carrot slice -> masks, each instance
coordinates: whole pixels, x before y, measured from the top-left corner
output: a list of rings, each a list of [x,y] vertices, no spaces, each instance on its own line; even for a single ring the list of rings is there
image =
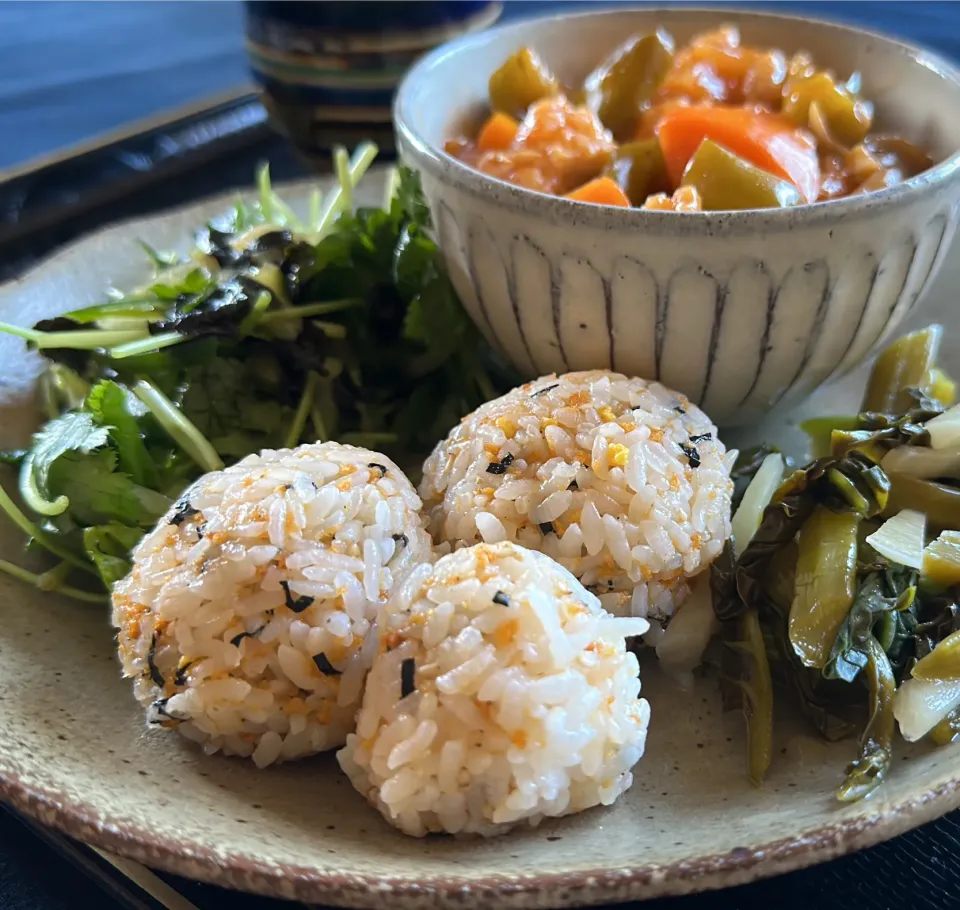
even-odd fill
[[[500,151],[508,149],[514,141],[520,124],[510,115],[500,112],[494,112],[485,123],[480,132],[477,139],[477,148],[482,151]]]
[[[565,198],[593,204],[626,207],[630,207],[630,202],[627,196],[615,181],[608,177],[599,177],[588,182],[566,195]]]
[[[669,176],[674,185],[680,185],[685,168],[704,139],[710,139],[758,167],[790,182],[798,189],[807,203],[817,201],[820,184],[820,168],[815,144],[807,135],[777,115],[739,107],[695,105],[668,110],[659,122],[657,132]]]

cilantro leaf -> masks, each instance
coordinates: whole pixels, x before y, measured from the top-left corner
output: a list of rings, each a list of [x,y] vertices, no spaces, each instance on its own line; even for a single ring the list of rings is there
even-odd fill
[[[398,182],[397,191],[391,206],[391,214],[405,217],[418,227],[427,228],[431,227],[431,217],[429,208],[422,193],[421,180],[419,173],[406,167],[399,167],[398,172]]]
[[[49,476],[52,465],[63,455],[70,452],[88,454],[108,444],[109,433],[106,428],[98,425],[89,413],[74,411],[65,414],[49,422],[34,435],[29,455],[31,470],[38,489],[46,495],[50,494]]]
[[[415,298],[422,288],[436,278],[437,274],[436,262],[438,253],[435,243],[413,224],[407,224],[400,233],[393,253],[393,281],[400,296],[408,302]]]
[[[84,404],[100,426],[108,429],[110,440],[117,450],[120,468],[128,474],[135,483],[155,488],[159,483],[159,473],[145,445],[138,420],[148,412],[136,398],[115,382],[105,379],[92,388]]]
[[[110,521],[108,524],[88,527],[83,530],[83,542],[85,551],[95,566],[108,589],[115,583],[127,575],[131,566],[129,555],[144,534],[141,529]]]
[[[438,277],[424,286],[410,304],[404,322],[404,336],[409,340],[417,341],[427,347],[440,360],[450,357],[463,340],[469,326],[452,289],[445,277]],[[423,367],[418,367],[415,361],[410,365],[414,374],[426,372]]]
[[[400,167],[389,208],[362,208],[321,222],[318,204],[308,234],[271,191],[263,169],[260,173],[260,199],[199,230],[195,255],[183,262],[145,247],[158,272],[140,289],[71,315],[39,323],[38,331],[68,333],[84,326],[77,348],[45,347],[45,356],[70,368],[51,366],[46,414],[67,411],[37,434],[20,470],[24,499],[46,538],[38,543],[82,556],[84,569],[96,570],[108,586],[129,570],[129,552],[140,535],[199,474],[203,463],[185,444],[196,434],[227,464],[261,449],[284,446],[293,427],[303,427],[299,438],[339,439],[371,446],[413,465],[466,412],[515,384],[495,360],[460,304],[433,236],[431,217],[417,173]],[[96,331],[110,332],[116,315],[145,330],[134,342],[96,344]],[[144,406],[129,390],[140,381],[158,393]],[[179,408],[191,433],[172,432],[170,407]],[[61,388],[51,381],[57,368],[71,382]],[[246,234],[247,227],[263,224],[264,230]]]
[[[48,474],[48,491],[52,496],[63,495],[69,496],[69,514],[81,526],[95,525],[115,520],[128,525],[148,524],[163,514],[169,504],[169,499],[145,488],[137,487],[128,475],[116,471],[117,455],[111,448],[103,448],[86,455],[75,450],[64,453],[51,464]]]
[[[280,400],[283,389],[264,388],[264,379],[254,368],[258,361],[252,360],[245,363],[230,357],[222,356],[185,371],[186,388],[182,400],[183,411],[200,432],[208,438],[221,456],[240,457],[265,447],[274,447],[281,444],[285,427],[292,417],[293,409]],[[303,382],[299,378],[291,377],[291,384]]]
[[[177,281],[172,283],[164,282],[154,283],[149,289],[152,294],[161,300],[170,301],[175,301],[182,297],[198,295],[211,289],[215,283],[213,278],[207,270],[200,267],[196,267],[190,270]]]
[[[182,261],[176,252],[166,251],[160,252],[140,238],[137,242],[157,271],[161,271],[178,264]]]

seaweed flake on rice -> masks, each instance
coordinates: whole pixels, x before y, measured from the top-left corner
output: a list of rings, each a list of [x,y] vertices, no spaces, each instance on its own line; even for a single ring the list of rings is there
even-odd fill
[[[352,729],[363,686],[377,643],[372,633],[377,613],[395,585],[421,563],[432,560],[432,546],[419,517],[420,500],[411,484],[396,465],[378,453],[334,442],[251,455],[230,468],[202,476],[134,551],[132,572],[113,589],[113,616],[124,675],[134,678],[135,696],[147,710],[148,724],[177,730],[207,751],[251,756],[258,766],[339,747]]]
[[[451,431],[426,460],[420,490],[435,543],[459,547],[507,540],[549,554],[578,577],[612,613],[667,620],[689,591],[687,580],[705,569],[719,554],[730,533],[731,467],[737,452],[727,452],[708,417],[690,401],[657,383],[600,370],[542,377],[481,406]]]
[[[354,785],[394,825],[414,837],[434,833],[497,835],[515,826],[611,803],[632,784],[632,768],[643,754],[649,719],[649,705],[640,696],[637,656],[625,649],[625,637],[642,634],[649,624],[641,618],[615,618],[566,570],[545,555],[508,543],[462,548],[414,571],[395,591],[378,624],[379,643],[356,726],[337,758]]]

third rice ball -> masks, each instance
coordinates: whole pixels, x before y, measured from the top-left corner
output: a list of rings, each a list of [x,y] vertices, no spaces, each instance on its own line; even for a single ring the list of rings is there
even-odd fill
[[[542,377],[481,406],[451,431],[426,460],[420,490],[435,541],[457,547],[482,542],[510,541],[549,554],[579,578],[611,612],[667,620],[688,592],[687,579],[704,570],[719,554],[730,533],[731,469],[737,452],[727,452],[708,416],[685,397],[655,382],[602,370]]]
[[[134,678],[134,690],[152,726],[176,730],[208,751],[249,756],[260,766],[341,746],[352,727],[376,643],[372,632],[377,614],[396,584],[415,567],[432,559],[432,547],[418,515],[421,500],[396,464],[377,452],[331,442],[251,455],[232,467],[202,476],[134,550],[132,572],[113,589],[113,616],[124,675]]]
[[[356,788],[400,830],[419,837],[431,832],[497,834],[515,826],[611,803],[632,784],[631,769],[643,754],[650,709],[641,697],[637,657],[625,648],[625,637],[642,634],[649,624],[641,618],[613,618],[569,572],[542,554],[508,543],[463,548],[413,572],[396,590],[379,623],[379,649],[373,663],[356,728],[337,758]]]

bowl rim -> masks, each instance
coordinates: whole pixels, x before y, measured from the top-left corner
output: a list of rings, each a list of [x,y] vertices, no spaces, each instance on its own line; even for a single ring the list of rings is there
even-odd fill
[[[469,34],[437,47],[414,64],[402,80],[393,103],[393,117],[399,150],[412,152],[420,166],[457,184],[458,188],[518,212],[545,216],[551,220],[574,217],[578,226],[608,229],[653,228],[666,234],[684,234],[696,229],[734,233],[783,228],[802,218],[805,224],[820,224],[852,216],[861,216],[931,195],[960,173],[960,148],[925,171],[894,186],[864,194],[788,207],[696,212],[657,211],[587,203],[534,191],[477,171],[426,139],[415,123],[410,96],[444,63],[465,49],[512,32],[564,21],[624,16],[639,13],[654,17],[658,14],[682,15],[687,18],[722,15],[737,23],[741,19],[764,20],[781,24],[804,23],[875,40],[908,57],[913,65],[928,69],[953,85],[960,101],[960,68],[935,51],[867,28],[812,16],[789,15],[744,7],[664,6],[617,7],[526,18]]]

